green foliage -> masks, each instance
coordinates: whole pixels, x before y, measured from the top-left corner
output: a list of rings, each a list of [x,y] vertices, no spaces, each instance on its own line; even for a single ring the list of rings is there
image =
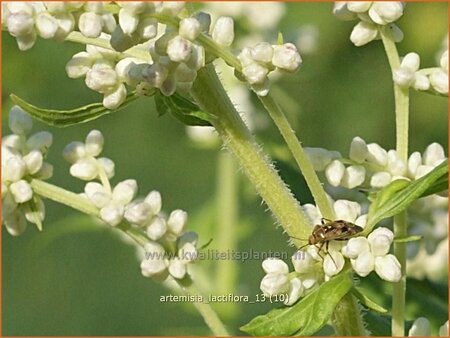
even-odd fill
[[[374,300],[370,299],[368,295],[364,292],[364,289],[354,286],[351,290],[352,294],[358,298],[362,304],[363,304],[368,308],[380,313],[386,313],[389,311],[383,307],[375,302]]]
[[[106,114],[109,114],[120,110],[139,97],[134,91],[133,93],[128,94],[126,99],[119,108],[112,110],[105,108],[102,103],[94,103],[70,110],[61,110],[40,108],[29,103],[17,96],[13,94],[10,95],[12,101],[33,117],[49,125],[59,127],[65,127],[87,122],[94,120]]]
[[[376,197],[369,209],[368,218],[368,223],[364,231],[366,233],[372,229],[374,225],[384,219],[395,215],[403,211],[412,203],[421,197],[422,197],[425,192],[432,187],[434,187],[436,182],[441,182],[437,184],[441,187],[443,180],[444,182],[448,175],[448,161],[444,161],[429,173],[417,180],[410,182],[403,180],[396,180],[381,190]]]
[[[308,336],[313,334],[323,327],[329,320],[337,304],[352,287],[352,281],[349,273],[341,273],[341,274],[322,284],[317,288],[293,306],[274,309],[264,315],[258,316],[245,325],[241,327],[241,330],[255,336],[284,336],[297,335]]]
[[[160,116],[164,115],[168,113],[170,114],[179,121],[186,125],[193,126],[211,126],[210,122],[213,117],[200,109],[196,104],[184,97],[176,93],[171,96],[165,96],[159,92],[155,94],[155,103],[157,111]]]

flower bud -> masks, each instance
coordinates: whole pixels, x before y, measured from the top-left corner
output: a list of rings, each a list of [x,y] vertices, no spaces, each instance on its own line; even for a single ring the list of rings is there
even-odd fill
[[[436,69],[438,70],[433,71],[430,76],[430,82],[434,89],[439,93],[444,94],[448,94],[448,74],[441,69]]]
[[[394,255],[388,254],[388,255],[375,258],[375,270],[378,275],[383,279],[390,282],[398,282],[401,277],[401,266],[397,259]]]
[[[390,173],[385,171],[381,171],[376,173],[372,176],[370,181],[370,185],[375,188],[381,188],[386,186],[391,182],[392,178],[391,174]]]
[[[97,163],[95,159],[91,158],[84,158],[86,159],[81,159],[79,160],[74,164],[70,167],[70,174],[73,176],[82,180],[89,181],[94,179],[98,176],[98,172]]]
[[[27,141],[27,145],[28,149],[33,150],[37,150],[44,154],[46,154],[48,150],[52,144],[53,140],[53,137],[51,133],[46,131],[42,131],[33,134],[29,137]]]
[[[263,293],[267,296],[271,296],[279,294],[287,293],[289,291],[290,283],[287,275],[283,274],[267,274],[262,280],[260,284],[260,288]]]
[[[354,222],[356,219],[361,213],[361,207],[359,203],[346,200],[337,200],[334,204],[333,206],[336,214],[337,219],[346,220],[344,221]]]
[[[12,183],[9,187],[10,192],[13,196],[16,203],[24,203],[32,199],[33,193],[31,187],[27,181],[23,180],[19,180],[19,181]]]
[[[139,16],[138,16],[134,13],[123,8],[119,10],[119,24],[124,34],[129,35],[131,35],[136,29],[138,25],[139,21]]]
[[[286,299],[284,302],[285,305],[290,306],[294,304],[301,296],[303,292],[303,287],[302,282],[299,278],[294,278],[290,280],[289,291]]]
[[[70,163],[74,163],[79,159],[85,157],[86,155],[85,145],[81,142],[71,142],[65,147],[63,151],[63,155],[64,159]]]
[[[388,236],[383,235],[379,235],[377,236],[373,236],[369,242],[371,246],[371,250],[373,255],[376,256],[384,256],[389,253],[391,242]]]
[[[345,166],[338,160],[334,160],[326,167],[325,171],[325,175],[328,181],[331,185],[335,187],[339,186],[345,173]]]
[[[175,257],[169,261],[168,271],[172,276],[173,277],[177,279],[181,279],[185,276],[187,272],[187,268],[183,261],[182,262],[179,258]]]
[[[121,104],[126,100],[127,94],[126,88],[124,84],[120,84],[117,88],[110,92],[105,93],[104,96],[102,103],[105,108],[113,110],[119,108]]]
[[[263,84],[266,79],[269,72],[269,70],[265,67],[255,62],[254,62],[246,66],[242,69],[242,72],[249,84],[253,85],[254,84]]]
[[[101,132],[97,130],[93,130],[91,131],[90,131],[86,138],[85,143],[85,148],[86,156],[90,156],[94,157],[98,156],[101,152],[103,148],[104,142],[104,138]]]
[[[9,234],[13,236],[17,236],[23,233],[25,230],[27,226],[26,218],[22,212],[14,212],[3,219],[4,224]]]
[[[94,62],[94,58],[90,54],[86,52],[79,52],[73,56],[71,60],[67,63],[65,68],[66,72],[70,78],[79,78],[85,76],[92,66]]]
[[[166,222],[163,218],[159,217],[155,217],[152,221],[148,227],[147,226],[146,232],[149,238],[153,240],[157,240],[164,236],[165,232],[166,234],[167,228]]]
[[[283,261],[279,259],[273,258],[268,258],[263,261],[262,266],[263,270],[268,274],[272,273],[275,274],[288,274],[289,272],[289,268],[287,264]]]
[[[418,70],[419,70],[420,64],[420,58],[418,54],[413,52],[406,54],[404,58],[403,58],[401,62],[401,66],[402,68],[406,68],[411,70],[414,72]]]
[[[23,135],[21,134],[26,134],[30,132],[32,128],[32,120],[30,116],[21,108],[16,105],[11,108],[9,115],[9,127],[13,133]]]
[[[342,250],[342,254],[346,257],[353,259],[357,258],[359,255],[367,251],[370,251],[369,243],[365,237],[353,237],[355,238],[350,238]]]
[[[420,153],[419,152],[415,152],[411,154],[408,160],[407,168],[407,172],[408,176],[413,177],[415,177],[418,167],[422,164],[422,157]]]
[[[365,177],[366,171],[364,167],[359,165],[353,165],[346,168],[345,171],[341,184],[344,188],[345,187],[349,189],[352,189],[360,185],[365,181]]]
[[[104,221],[112,226],[116,226],[117,225],[122,221],[124,212],[124,207],[123,205],[115,204],[111,204],[104,207],[100,210],[100,218]]]
[[[191,54],[192,48],[191,49],[192,43],[188,40],[187,40],[180,36],[176,36],[176,37],[172,39],[168,42],[167,49],[167,54],[172,62],[186,62],[190,58]]]
[[[34,21],[31,15],[27,13],[23,12],[16,12],[18,13],[13,13],[7,17],[6,25],[10,34],[15,37],[27,36],[33,33]]]
[[[355,259],[351,259],[351,263],[353,268],[358,275],[362,277],[363,277],[367,276],[370,272],[374,270],[375,263],[375,259],[371,252],[369,251],[364,251]]]
[[[54,37],[57,31],[58,27],[58,23],[56,19],[52,16],[47,13],[43,12],[39,13],[36,19],[35,25],[39,36],[45,39],[50,39]]]
[[[85,36],[91,38],[95,38],[99,37],[102,31],[103,27],[103,21],[101,16],[93,12],[85,12],[80,15],[78,22],[78,26],[81,33]]]
[[[145,18],[139,22],[138,26],[136,30],[142,40],[147,40],[147,41],[156,37],[158,33],[158,21],[154,18],[148,17],[150,18]]]
[[[94,64],[92,68],[87,72],[85,82],[88,87],[93,90],[101,93],[105,93],[109,92],[115,88],[117,84],[117,75],[114,69],[107,63],[101,63],[97,62],[99,63]]]
[[[293,72],[297,70],[301,64],[302,60],[300,55],[295,45],[291,43],[286,43],[282,45],[277,45],[273,47],[273,51],[272,64],[276,67],[289,72]]]
[[[423,154],[423,161],[425,165],[437,166],[438,165],[443,162],[446,158],[445,153],[443,148],[440,144],[436,143],[433,143],[428,146]]]
[[[306,273],[312,270],[313,269],[316,262],[315,260],[307,251],[303,250],[297,250],[299,251],[295,252],[291,258],[292,263],[296,272],[301,273]],[[288,274],[288,271],[284,272]]]
[[[168,228],[169,228],[171,232],[178,235],[182,233],[187,222],[187,213],[182,210],[178,209],[173,211],[172,211],[167,221]]]
[[[372,20],[376,23],[380,25],[385,25],[394,21],[400,18],[403,14],[404,5],[400,2],[392,1],[383,1],[381,2],[373,2],[371,7],[369,11],[369,15]]]
[[[124,216],[130,223],[136,224],[141,226],[146,224],[153,216],[152,210],[148,204],[144,202],[140,201],[136,201],[129,204],[126,208]]]
[[[212,39],[218,44],[223,47],[230,47],[234,39],[234,22],[232,18],[223,16],[218,18],[216,22],[212,31]]]
[[[22,158],[18,156],[14,156],[7,160],[5,164],[2,163],[2,181],[8,181],[15,182],[19,180],[25,175],[26,171],[26,164]]]
[[[415,77],[414,71],[410,69],[402,67],[394,69],[393,74],[393,81],[399,86],[405,88],[409,87],[414,83]]]
[[[347,2],[347,6],[348,10],[349,10],[356,13],[362,13],[367,12],[370,8],[372,4],[372,2],[364,1],[356,1],[352,2]]]
[[[430,322],[424,317],[418,317],[413,323],[408,333],[408,337],[421,336],[431,336],[431,329]]]
[[[381,146],[376,143],[372,143],[367,145],[369,153],[367,156],[367,161],[374,163],[383,167],[387,165],[388,158],[387,157],[387,151],[381,147]]]
[[[157,191],[151,191],[146,197],[144,201],[145,201],[145,203],[149,205],[151,212],[153,215],[157,215],[161,210],[162,204],[162,199],[160,193]]]
[[[256,45],[250,49],[251,56],[253,60],[259,62],[267,64],[271,63],[273,56],[273,47],[267,42],[261,42]]]
[[[337,18],[342,20],[349,21],[356,19],[357,17],[356,13],[353,12],[348,9],[348,2],[342,1],[338,1],[334,3],[333,12],[333,13]]]
[[[27,221],[36,225],[38,221],[43,222],[45,218],[45,206],[41,198],[37,196],[35,196],[35,202],[34,208],[31,208],[31,205],[28,203],[24,205],[24,214]]]
[[[201,32],[202,28],[200,23],[196,18],[192,17],[188,17],[181,20],[179,26],[179,35],[184,38],[192,41],[196,39]]]
[[[368,149],[366,143],[363,139],[359,137],[354,137],[351,143],[349,155],[350,159],[359,163],[363,163],[368,155]]]
[[[24,155],[23,159],[25,162],[28,173],[32,175],[36,173],[41,169],[43,162],[43,156],[41,152],[37,150],[33,150],[25,156]]]
[[[361,21],[354,27],[351,33],[350,38],[350,39],[356,47],[362,46],[370,42],[376,38],[378,34],[377,26],[369,22]]]
[[[323,264],[323,270],[326,275],[331,277],[337,274],[343,269],[345,262],[345,260],[341,253],[336,251],[329,251],[327,255],[325,256]]]
[[[117,202],[123,205],[129,204],[133,199],[136,195],[138,188],[136,180],[132,179],[127,179],[117,184],[114,188],[112,192],[112,199]]]
[[[106,191],[105,189],[100,183],[96,182],[91,182],[87,183],[84,189],[86,195],[91,202],[98,208],[102,208],[106,206],[110,201],[111,197]]]
[[[305,147],[304,150],[307,155],[313,166],[315,171],[323,171],[327,165],[331,162],[332,158],[332,153],[329,151],[325,149],[321,148],[309,147]]]
[[[150,277],[163,272],[166,269],[165,252],[164,248],[159,244],[155,242],[150,242],[145,245],[146,258],[141,262],[141,270],[142,274],[146,277]]]

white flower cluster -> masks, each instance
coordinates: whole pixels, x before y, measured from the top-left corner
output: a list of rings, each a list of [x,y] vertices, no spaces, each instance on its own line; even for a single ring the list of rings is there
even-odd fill
[[[13,106],[9,114],[9,128],[13,133],[2,138],[1,166],[2,172],[2,219],[9,233],[15,236],[20,235],[26,229],[27,221],[34,223],[38,221],[42,222],[45,216],[45,207],[41,197],[35,194],[30,186],[29,181],[34,178],[45,180],[51,177],[53,173],[53,166],[44,161],[48,150],[52,143],[53,137],[49,132],[43,131],[28,136],[32,128],[32,120],[19,106]]]
[[[403,2],[383,1],[374,2],[366,1],[344,2],[335,2],[333,10],[334,15],[340,19],[343,20],[349,21],[357,19],[362,20],[353,28],[350,39],[356,46],[362,46],[376,39],[380,39],[378,25],[388,25],[391,30],[394,41],[398,42],[403,39],[403,34],[399,27],[393,23],[403,15],[405,5]]]
[[[272,45],[267,42],[261,42],[251,47],[245,47],[238,56],[242,66],[242,73],[246,80],[252,87],[252,88],[258,95],[263,96],[267,95],[270,86],[269,75],[273,70],[278,70],[290,72],[294,72],[300,67],[302,60],[296,46],[291,43],[287,43],[280,45]]]
[[[116,27],[116,22],[114,16],[110,13],[104,10],[104,4],[101,2],[74,2],[2,2],[2,22],[12,36],[16,38],[19,49],[26,50],[32,48],[38,36],[45,39],[55,39],[62,42],[77,26],[81,33],[88,37],[98,37],[101,32],[112,33]]]
[[[414,337],[419,336],[423,337],[428,336],[432,336],[431,327],[431,325],[428,319],[424,317],[418,317],[413,323],[413,324],[408,333],[408,337]],[[439,329],[438,335],[441,337],[448,337],[449,335],[448,321],[446,321]]]
[[[281,260],[269,258],[263,262],[263,269],[266,273],[260,284],[260,288],[265,295],[270,296],[282,294],[287,294],[285,305],[292,305],[300,298],[305,295],[317,285],[342,271],[345,264],[345,258],[349,258],[353,269],[361,278],[366,276],[374,270],[382,279],[392,282],[397,282],[401,276],[400,265],[396,257],[389,253],[394,236],[388,228],[376,228],[367,238],[360,236],[351,238],[345,241],[339,241],[333,240],[328,243],[328,252],[324,246],[320,248],[320,244],[310,246],[305,250],[298,250],[291,258],[294,268],[294,272],[289,272],[288,265]],[[350,222],[361,227],[365,226],[367,219],[367,215],[361,215],[361,208],[358,203],[346,200],[336,200],[333,205],[337,219]],[[322,219],[321,211],[312,204],[304,204],[303,208],[314,224],[320,224]],[[322,254],[318,251],[322,249]]]
[[[97,130],[92,130],[87,136],[85,142],[72,142],[65,147],[63,154],[65,159],[72,164],[70,170],[71,175],[85,181],[100,180],[101,183],[95,182],[88,182],[85,186],[83,196],[98,209],[100,219],[112,226],[116,226],[125,220],[135,228],[144,230],[149,241],[145,244],[146,255],[141,265],[142,274],[147,277],[152,276],[165,279],[169,273],[173,278],[182,279],[187,273],[187,264],[195,260],[197,256],[197,234],[193,232],[185,232],[187,220],[187,213],[179,209],[172,211],[167,219],[161,211],[162,205],[161,194],[157,191],[152,191],[143,199],[135,199],[138,189],[137,182],[133,179],[128,179],[118,183],[113,189],[108,180],[114,176],[114,162],[107,158],[97,158],[103,150],[104,140],[102,133]]]
[[[365,185],[375,188],[381,188],[387,185],[394,180],[399,179],[415,180],[427,174],[446,159],[445,153],[443,147],[437,143],[430,144],[423,153],[415,152],[411,154],[407,162],[402,161],[395,150],[391,150],[387,151],[376,143],[367,144],[361,137],[355,137],[351,142],[348,159],[341,158],[339,153],[330,151],[320,148],[307,148],[306,150],[311,159],[316,171],[324,171],[327,179],[330,184],[335,187],[340,186],[351,189],[356,187]]]
[[[411,87],[417,90],[426,90],[430,89],[430,84],[436,92],[443,94],[448,94],[448,49],[442,55],[440,59],[440,67],[419,70],[420,64],[420,58],[418,54],[414,53],[408,53],[402,60],[400,67],[393,70],[393,79],[395,83],[401,87],[406,88]]]

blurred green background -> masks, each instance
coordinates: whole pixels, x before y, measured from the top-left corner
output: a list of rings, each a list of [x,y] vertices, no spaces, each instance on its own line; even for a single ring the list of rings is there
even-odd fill
[[[142,277],[133,247],[124,243],[112,230],[63,206],[46,201],[47,215],[42,234],[32,225],[21,237],[13,238],[2,228],[3,280],[3,335],[209,335],[208,330],[191,304],[159,303],[159,296],[172,293],[161,285]],[[318,30],[317,51],[303,55],[304,63],[300,71],[279,80],[275,88],[287,113],[301,140],[305,145],[339,150],[346,155],[353,136],[360,136],[368,142],[376,142],[389,149],[395,146],[392,84],[386,58],[380,41],[356,49],[348,39],[354,22],[342,22],[332,16],[332,3],[287,3],[285,15],[278,29],[289,38],[300,25],[311,24]],[[151,98],[145,98],[133,103],[124,110],[89,123],[58,130],[36,122],[34,130],[50,130],[55,136],[48,160],[56,167],[51,182],[76,192],[83,190],[83,183],[68,175],[69,165],[62,160],[61,152],[66,144],[74,140],[82,141],[91,129],[101,129],[107,141],[102,155],[114,159],[116,166],[115,182],[128,178],[136,178],[142,195],[153,189],[161,191],[164,211],[181,208],[190,212],[189,228],[199,231],[202,243],[214,237],[216,222],[216,174],[219,149],[200,149],[189,140],[182,125],[168,116],[158,117]],[[11,103],[8,96],[13,93],[40,107],[71,108],[100,100],[100,96],[86,88],[83,81],[68,79],[63,68],[73,54],[83,49],[80,45],[41,40],[28,52],[20,52],[10,35],[3,32],[2,49],[2,63],[3,135],[8,134],[7,119]],[[447,33],[447,3],[408,3],[404,17],[398,23],[406,35],[398,47],[402,55],[413,50],[420,54],[422,67],[436,66],[436,56]],[[271,217],[244,177],[239,177],[239,249],[244,250],[286,250],[286,237],[274,225]],[[447,145],[447,99],[413,91],[411,95],[410,150],[422,152],[432,141]],[[435,329],[447,319],[445,294],[433,294],[438,288],[428,283],[419,283],[424,297],[409,297],[409,320],[419,316],[429,317]],[[219,310],[225,314],[225,320],[234,334],[239,334],[238,328],[256,315],[267,312],[274,305],[241,303],[234,307],[221,306]],[[260,261],[238,262],[236,294],[257,295],[263,274]],[[311,201],[302,179],[290,166],[280,162],[281,173],[303,204]],[[259,142],[271,149],[282,142],[274,126],[270,125],[258,133]],[[367,287],[388,307],[389,286],[372,277]],[[213,266],[201,261],[205,270],[205,276],[212,272]],[[267,31],[267,39],[276,40],[277,31]],[[439,305],[426,303],[441,297]],[[214,240],[209,248],[216,248]]]

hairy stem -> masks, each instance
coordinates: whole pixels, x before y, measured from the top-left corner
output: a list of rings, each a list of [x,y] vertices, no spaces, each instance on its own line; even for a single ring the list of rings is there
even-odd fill
[[[333,313],[332,321],[336,336],[366,336],[366,331],[362,319],[359,305],[355,297],[349,292],[343,297],[336,307]]]
[[[311,230],[308,219],[291,193],[274,168],[268,157],[255,142],[223,88],[212,64],[199,71],[191,93],[196,101],[203,110],[214,116],[212,123],[222,138],[225,145],[232,151],[259,194],[267,204],[277,220],[288,234],[289,236],[299,238],[307,238]],[[297,245],[301,245],[301,241],[293,239]]]
[[[393,284],[392,314],[392,336],[405,336],[405,330],[404,326],[405,316],[406,275],[406,243],[394,242],[394,253],[401,265],[401,270],[402,276],[399,282]],[[408,145],[409,115],[409,89],[401,88],[394,82],[395,111],[396,115],[396,149],[399,157],[406,163],[408,158]],[[388,27],[381,27],[380,33],[388,60],[392,71],[400,66],[400,60],[398,52],[390,31]],[[394,229],[395,237],[403,237],[407,236],[407,232],[406,211],[404,211],[394,217]]]
[[[264,97],[260,96],[258,97],[265,107],[287,144],[294,158],[304,177],[318,207],[325,218],[335,220],[335,213],[327,197],[327,195],[309,159],[295,133],[286,117],[270,94]]]

